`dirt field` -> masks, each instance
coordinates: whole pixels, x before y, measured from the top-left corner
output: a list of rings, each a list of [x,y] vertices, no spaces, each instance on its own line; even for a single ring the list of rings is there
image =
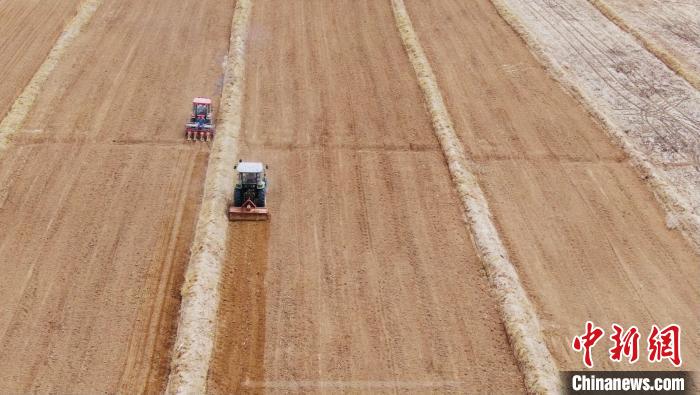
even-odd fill
[[[169,348],[178,310],[178,295],[200,197],[207,152],[206,146],[182,144],[183,124],[189,112],[188,101],[196,94],[218,97],[221,62],[225,54],[233,5],[216,1],[182,2],[177,8],[167,1],[106,1],[47,83],[17,140],[0,159],[0,229],[12,229],[0,235],[0,298],[3,302],[0,327],[0,385],[2,392],[44,392],[73,393],[161,391],[170,359]]]
[[[525,37],[559,81],[576,94],[592,113],[605,122],[609,133],[630,155],[631,161],[648,177],[647,181],[663,202],[668,213],[667,222],[669,227],[681,229],[700,251],[700,137],[700,93],[683,78],[670,69],[634,37],[620,28],[586,0],[562,0],[558,2],[540,1],[492,0],[499,5],[512,24],[524,33]]]
[[[580,356],[570,350],[571,337],[582,332],[585,321],[590,319],[609,330],[611,322],[638,326],[647,332],[651,324],[679,323],[685,330],[683,349],[686,366],[692,370],[700,364],[698,332],[700,296],[697,285],[700,272],[699,260],[678,232],[666,230],[665,216],[649,189],[610,141],[606,133],[593,123],[582,108],[553,81],[528,51],[521,40],[499,16],[489,1],[472,2],[468,8],[455,0],[442,1],[440,8],[420,1],[408,0],[408,5],[417,31],[432,62],[464,146],[482,169],[481,179],[502,235],[529,293],[537,305],[550,349],[562,368],[581,368]],[[605,355],[606,350],[599,346],[597,357],[601,368],[616,369]],[[634,368],[648,368],[648,363],[637,363]]]
[[[326,393],[340,391],[385,392],[463,391],[467,388],[479,392],[522,392],[523,384],[488,289],[488,285],[461,218],[460,205],[422,103],[418,86],[393,23],[390,4],[372,1],[298,2],[256,1],[249,44],[242,158],[269,161],[271,182],[269,201],[273,217],[269,224],[233,225],[217,342],[208,388],[212,393],[298,391]],[[495,378],[491,383],[481,379],[485,374]],[[253,249],[245,243],[260,241]]]
[[[633,34],[652,52],[664,60],[668,65],[685,78],[698,89],[700,89],[700,47],[700,19],[697,14],[699,4],[694,2],[641,0],[600,0],[594,2],[600,11],[626,30]]]
[[[0,85],[0,118],[2,118],[11,106],[13,102],[44,60],[65,25],[76,13],[79,0],[52,1],[38,0],[10,1],[0,3],[0,54],[0,73],[3,77],[3,81]]]
[[[249,37],[240,158],[268,163],[270,222],[230,224],[214,352],[207,380],[209,393],[316,393],[523,393],[524,383],[483,269],[464,221],[462,207],[431,124],[415,74],[403,49],[388,0],[255,0]],[[178,315],[181,287],[201,201],[209,146],[183,142],[183,129],[192,96],[211,96],[217,110],[235,0],[168,1],[105,0],[48,80],[28,118],[0,159],[0,393],[160,393],[165,389]],[[544,69],[488,0],[406,0],[417,34],[429,58],[463,146],[476,167],[501,236],[540,317],[548,347],[561,369],[581,369],[581,356],[571,351],[571,340],[589,319],[609,331],[611,322],[638,326],[646,334],[651,324],[681,324],[684,370],[700,370],[700,259],[679,232],[667,229],[665,215],[651,190],[610,138]],[[0,115],[5,113],[43,60],[80,1],[29,0],[0,3]],[[595,348],[596,369],[666,369],[670,364],[612,365],[603,346]],[[686,116],[693,95],[674,117]],[[696,130],[696,118],[677,133]],[[628,89],[635,79],[614,78]],[[557,24],[584,38],[576,27]]]

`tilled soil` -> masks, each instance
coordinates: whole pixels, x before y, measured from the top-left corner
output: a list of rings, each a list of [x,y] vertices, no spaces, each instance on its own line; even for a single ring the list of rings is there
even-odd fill
[[[6,114],[14,101],[45,59],[63,29],[75,14],[81,2],[77,0],[50,1],[44,0],[29,0],[25,1],[8,1],[0,3],[0,55],[0,75],[2,75],[2,84],[0,84],[0,119]]]
[[[50,77],[24,127],[15,136],[15,142],[0,158],[0,259],[2,311],[0,325],[0,392],[114,393],[161,392],[168,371],[171,343],[177,320],[180,288],[201,195],[208,150],[206,145],[184,143],[184,127],[193,95],[219,97],[222,60],[226,54],[233,4],[213,1],[182,2],[176,7],[169,1],[105,1]]]
[[[268,200],[272,217],[269,224],[233,225],[226,271],[234,285],[225,284],[216,344],[229,341],[240,344],[216,348],[208,388],[212,393],[305,391],[318,393],[339,392],[523,392],[523,384],[484,274],[463,221],[461,207],[428,118],[416,80],[398,36],[389,2],[364,1],[302,2],[255,1],[249,42],[242,159],[266,161],[269,165],[270,190]],[[269,231],[269,240],[255,247],[268,249],[250,256],[248,242]],[[252,322],[227,318],[231,309],[250,313]],[[265,279],[255,292],[248,287],[259,282],[262,269]],[[260,327],[258,314],[264,313],[264,328]],[[264,338],[264,354],[257,347]]]
[[[474,250],[460,204],[391,14],[390,3],[370,0],[300,1],[256,0],[248,43],[241,158],[268,162],[270,222],[231,224],[214,354],[207,385],[211,393],[280,392],[427,392],[522,393],[524,386],[480,261]],[[218,101],[234,1],[105,1],[49,79],[27,121],[0,159],[0,392],[114,393],[159,392],[164,389],[179,304],[179,292],[202,193],[208,146],[183,142],[183,126],[192,96],[211,96]],[[549,348],[562,369],[580,369],[580,357],[569,346],[589,318],[608,330],[611,322],[638,326],[647,333],[650,324],[682,324],[685,369],[698,370],[700,261],[679,234],[666,228],[664,214],[646,185],[581,106],[555,83],[487,0],[430,2],[407,0],[408,10],[431,62],[464,147],[474,161],[503,239],[541,318]],[[0,4],[1,71],[0,112],[4,114],[43,59],[79,2],[26,1]],[[615,369],[605,356],[606,347],[596,348],[596,368]],[[664,368],[642,362],[630,368]]]
[[[679,233],[665,228],[665,214],[648,187],[601,128],[587,116],[586,111],[554,81],[529,52],[521,39],[500,17],[488,0],[470,2],[469,6],[456,0],[445,0],[437,8],[423,1],[408,0],[409,11],[433,65],[462,142],[481,170],[480,181],[487,195],[497,223],[525,285],[539,312],[549,348],[562,369],[582,369],[581,355],[571,349],[571,338],[584,332],[584,323],[590,319],[610,333],[613,321],[627,327],[637,325],[644,335],[639,346],[644,347],[652,324],[663,326],[677,322],[683,328],[682,347],[685,368],[694,369],[699,365],[700,295],[697,284],[700,277],[700,260]],[[634,365],[612,363],[606,355],[611,343],[606,338],[595,350],[596,369],[663,369],[672,367],[671,363],[653,364],[641,361]]]

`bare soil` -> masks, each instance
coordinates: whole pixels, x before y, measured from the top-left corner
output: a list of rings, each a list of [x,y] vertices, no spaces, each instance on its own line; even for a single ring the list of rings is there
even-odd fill
[[[391,14],[390,3],[371,0],[298,1],[256,0],[250,29],[241,158],[269,163],[271,222],[231,224],[209,387],[211,393],[301,392],[523,393],[523,383],[486,278],[463,221],[464,215]],[[173,1],[105,1],[48,80],[25,124],[0,160],[0,393],[158,393],[164,390],[179,305],[179,293],[202,193],[208,146],[183,142],[183,126],[192,96],[219,97],[234,1]],[[664,212],[622,153],[579,104],[553,80],[487,0],[406,1],[420,39],[432,63],[462,143],[475,164],[502,236],[541,318],[549,348],[562,369],[581,368],[580,356],[569,345],[589,318],[607,329],[614,322],[648,331],[649,325],[682,324],[685,370],[700,370],[699,259],[678,232],[666,229]],[[4,114],[44,58],[79,1],[8,1],[0,4],[0,114]],[[596,368],[618,370],[597,347]],[[665,368],[643,362],[631,368]]]
[[[264,282],[256,292],[264,293],[264,307],[238,307],[261,299],[235,301],[238,294],[256,294],[250,290],[231,292],[222,306],[217,337],[243,342],[239,335],[257,324],[243,321],[232,329],[225,319],[230,309],[250,311],[256,323],[261,311],[265,313],[264,334],[257,332],[245,346],[217,347],[207,386],[211,393],[299,391],[317,393],[340,392],[523,392],[523,384],[486,279],[462,218],[461,207],[424,107],[419,88],[395,27],[389,2],[364,1],[302,2],[255,1],[249,43],[242,158],[269,162],[270,190],[268,200],[272,216],[269,225],[253,224],[244,228],[232,227],[228,267],[235,285],[229,289],[250,287],[251,267],[266,267]],[[265,265],[254,262],[260,255],[248,257],[246,241],[260,237],[264,226],[270,226]],[[259,355],[255,344],[264,336],[264,353]],[[246,350],[237,356],[230,351]]]
[[[181,3],[177,8],[167,1],[105,1],[52,75],[13,145],[0,158],[0,230],[0,298],[3,302],[0,317],[0,391],[12,393],[41,392],[73,393],[160,392],[164,388],[179,305],[179,292],[200,200],[208,150],[205,144],[184,144],[183,129],[193,95],[219,97],[222,60],[226,54],[233,4],[213,1]]]
[[[42,0],[29,0],[25,1],[9,1],[0,3],[0,55],[0,74],[3,78],[0,87],[0,119],[4,117],[14,101],[45,59],[64,27],[76,13],[81,0],[50,1]]]
[[[651,0],[601,0],[596,4],[602,13],[633,34],[652,52],[658,56],[674,70],[689,81],[696,89],[700,88],[700,20],[697,3],[680,1],[664,2],[659,2]]]
[[[699,351],[700,295],[697,284],[700,277],[700,260],[679,232],[666,229],[664,213],[648,187],[603,130],[587,114],[585,110],[552,79],[525,47],[522,40],[498,14],[489,1],[474,1],[467,4],[454,0],[445,0],[437,7],[425,2],[408,0],[407,4],[416,29],[433,64],[457,130],[466,149],[481,169],[481,180],[502,235],[529,293],[537,305],[550,350],[563,370],[582,368],[581,357],[570,348],[571,339],[582,332],[587,319],[609,330],[613,321],[625,326],[636,325],[648,335],[651,324],[679,323],[685,332],[682,343],[686,369],[695,369],[700,361]],[[596,347],[598,369],[667,369],[671,364],[651,365],[643,361],[634,365],[612,364],[607,357],[607,346]]]

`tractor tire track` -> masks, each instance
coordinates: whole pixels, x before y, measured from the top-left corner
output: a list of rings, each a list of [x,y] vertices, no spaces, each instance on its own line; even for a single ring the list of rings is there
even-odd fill
[[[269,164],[270,191],[267,198],[272,218],[268,224],[252,224],[247,234],[229,238],[226,267],[232,281],[217,323],[217,338],[231,346],[216,348],[206,387],[211,393],[307,393],[486,392],[524,392],[523,378],[509,345],[488,281],[464,224],[460,204],[425,108],[417,81],[402,46],[389,3],[370,0],[288,2],[257,0],[251,18],[240,156],[246,160],[260,160]],[[267,251],[248,258],[241,240],[253,239],[268,225]],[[247,327],[227,312],[249,309],[254,317],[265,312],[264,329],[256,319]],[[262,285],[258,273],[251,277],[251,265],[266,268]],[[255,350],[264,338],[264,353]]]
[[[58,38],[41,65],[16,99],[9,110],[0,122],[0,156],[7,147],[10,138],[21,126],[32,107],[45,82],[72,43],[80,33],[82,28],[89,23],[94,13],[101,4],[103,0],[85,0],[81,5],[77,13]]]
[[[653,188],[655,193],[668,212],[666,221],[670,228],[679,228],[700,251],[700,208],[697,203],[700,190],[697,180],[700,158],[700,113],[698,113],[700,94],[682,78],[670,70],[656,57],[645,50],[640,43],[605,17],[591,3],[579,1],[566,1],[555,4],[536,2],[499,1],[500,10],[520,32],[525,32],[527,40],[554,73],[606,127],[610,135],[629,154],[633,164]],[[535,26],[531,25],[535,19],[549,22]],[[546,34],[557,39],[543,40],[541,34]],[[566,23],[555,23],[559,19]]]
[[[571,339],[580,332],[588,319],[609,330],[611,322],[648,328],[653,323],[677,322],[691,334],[684,338],[686,362],[691,368],[698,363],[698,306],[700,299],[695,279],[700,277],[697,254],[680,233],[666,228],[664,212],[652,192],[607,133],[571,95],[550,76],[507,22],[515,18],[500,7],[505,2],[473,1],[468,6],[457,0],[446,0],[437,8],[417,0],[406,0],[409,13],[431,63],[459,138],[478,169],[478,176],[504,244],[539,317],[547,347],[562,371],[582,368],[581,355],[571,350]],[[589,3],[576,1],[504,1],[519,12],[534,9],[525,39],[534,40],[532,26],[548,31],[547,38],[556,37],[544,47],[578,48],[557,59],[571,69],[615,61],[615,54],[604,55],[610,47],[619,49],[619,37],[606,39],[579,25],[593,20],[576,5]],[[587,77],[615,75],[610,83],[640,105],[645,99],[635,99],[629,77],[612,69],[591,69]],[[632,366],[611,363],[604,347],[593,352],[596,369],[652,369],[668,368],[641,361]],[[486,91],[494,99],[483,100]],[[673,113],[680,119],[682,112]]]
[[[697,14],[697,4],[674,2],[666,2],[661,6],[653,1],[621,2],[614,0],[589,0],[601,13],[623,30],[632,35],[647,49],[674,71],[700,91],[700,56],[696,55],[700,52],[700,25]]]
[[[218,130],[213,145],[207,170],[201,210],[197,219],[197,225],[191,250],[191,255],[181,293],[182,299],[177,331],[166,392],[179,394],[204,393],[215,340],[216,318],[220,302],[220,284],[228,233],[228,220],[225,214],[235,183],[233,169],[238,151],[238,141],[242,118],[241,109],[245,76],[245,54],[252,0],[238,0],[232,20],[227,61],[224,66],[224,87],[221,97],[221,107],[218,114]]]
[[[3,82],[0,86],[0,117],[4,117],[17,97],[28,83],[44,61],[61,34],[78,10],[82,0],[53,1],[49,0],[33,0],[31,1],[8,1],[0,3],[0,47],[0,51],[3,55],[0,59],[0,73],[3,77]]]
[[[555,393],[561,391],[556,365],[545,343],[537,315],[510,259],[493,220],[485,195],[478,182],[474,165],[469,162],[454,129],[452,120],[448,112],[434,73],[415,32],[403,0],[392,0],[397,26],[401,34],[406,51],[415,71],[431,116],[435,133],[441,144],[452,177],[466,213],[465,223],[470,228],[472,237],[479,253],[498,301],[500,310],[509,340],[516,358],[525,377],[526,389],[531,393]]]
[[[161,392],[165,389],[180,299],[179,294],[201,197],[208,146],[187,144],[182,136],[191,98],[198,95],[215,96],[223,59],[226,53],[233,3],[210,0],[180,2],[176,8],[169,1],[126,1],[103,3],[53,68],[30,110],[0,160],[2,187],[0,191],[0,269],[3,273],[0,296],[4,302],[0,322],[0,392],[16,393],[33,392],[76,393]]]

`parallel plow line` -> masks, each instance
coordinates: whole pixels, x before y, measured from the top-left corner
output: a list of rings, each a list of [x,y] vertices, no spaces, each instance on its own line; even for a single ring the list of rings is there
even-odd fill
[[[700,169],[700,125],[698,107],[700,95],[687,80],[668,68],[659,57],[645,48],[635,37],[613,22],[586,0],[564,0],[554,3],[545,1],[491,0],[499,13],[524,40],[541,63],[586,109],[601,125],[615,143],[627,153],[633,166],[650,185],[657,199],[667,213],[666,223],[669,229],[679,229],[694,248],[700,252],[700,191],[696,182]],[[620,73],[615,69],[620,65],[632,71]],[[545,19],[549,24],[539,22]]]
[[[610,7],[604,1],[598,0],[589,0],[596,8],[612,22],[616,24],[620,28],[634,37],[641,43],[646,50],[653,54],[663,62],[668,67],[686,80],[697,89],[700,90],[700,77],[691,71],[685,69],[680,61],[669,52],[647,39],[641,32],[631,26]]]
[[[468,226],[496,297],[508,337],[519,365],[524,375],[526,388],[531,393],[556,393],[560,391],[558,372],[553,359],[544,341],[538,318],[496,229],[486,198],[478,183],[471,161],[467,160],[464,150],[455,132],[451,118],[447,110],[435,76],[413,28],[403,0],[391,0],[397,26],[407,53],[416,74],[431,116],[434,131],[442,147],[448,166],[466,213],[465,221]]]
[[[90,20],[101,4],[103,0],[86,0],[80,6],[76,14],[68,24],[48,54],[46,58],[14,102],[12,106],[0,123],[0,156],[9,145],[11,136],[18,131],[34,104],[44,84],[64,54]]]
[[[213,350],[217,314],[220,298],[219,288],[228,235],[228,220],[225,213],[229,197],[233,192],[234,178],[233,170],[238,152],[238,141],[241,125],[241,111],[245,74],[245,44],[253,0],[238,0],[233,18],[228,56],[224,71],[224,87],[222,92],[216,138],[213,143],[210,153],[201,209],[198,218],[189,262],[181,292],[182,298],[176,339],[174,345],[169,378],[166,392],[172,394],[205,394],[206,381]]]

